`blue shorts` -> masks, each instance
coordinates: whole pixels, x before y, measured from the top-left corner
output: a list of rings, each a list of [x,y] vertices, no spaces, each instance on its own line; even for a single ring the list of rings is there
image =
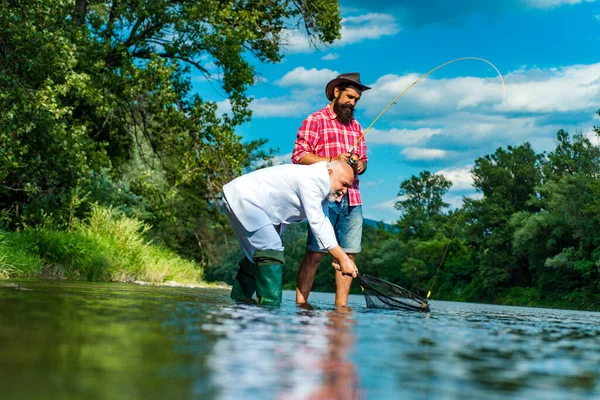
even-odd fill
[[[348,196],[344,196],[341,202],[328,202],[324,209],[325,213],[329,218],[334,229],[338,243],[346,253],[355,254],[361,252],[361,246],[363,219],[362,205],[354,206],[348,206]],[[309,226],[308,232],[307,249],[314,252],[326,252],[320,248]]]

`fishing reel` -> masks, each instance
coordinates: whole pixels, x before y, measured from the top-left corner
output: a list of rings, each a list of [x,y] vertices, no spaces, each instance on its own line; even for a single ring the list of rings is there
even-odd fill
[[[350,156],[347,161],[349,165],[353,168],[354,168],[358,165],[359,157],[357,154],[351,154],[351,158]]]

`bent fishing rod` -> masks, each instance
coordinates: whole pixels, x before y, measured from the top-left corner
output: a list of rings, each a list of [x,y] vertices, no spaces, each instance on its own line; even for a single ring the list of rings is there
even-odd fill
[[[462,57],[451,60],[439,65],[421,76],[391,101],[364,131],[362,135],[357,140],[349,151],[351,156],[347,161],[352,165],[356,164],[358,160],[358,155],[354,153],[355,148],[371,128],[389,109],[399,99],[409,90],[413,87],[420,81],[434,72],[439,69],[450,64],[460,61],[469,60],[474,60],[483,62],[491,66],[497,73],[502,84],[502,91],[503,93],[501,106],[503,106],[506,98],[506,93],[504,80],[502,75],[496,66],[489,61],[485,59],[477,57]],[[441,268],[443,264],[451,243],[454,237],[458,223],[458,217],[456,222],[444,251],[442,258],[436,272],[435,276],[425,299],[423,300],[422,307],[426,307]]]
[[[357,140],[348,152],[352,155],[349,161],[352,165],[358,161],[358,155],[354,154],[354,151],[359,142],[363,139],[366,134],[371,128],[389,109],[393,105],[408,91],[417,84],[417,83],[437,70],[445,66],[459,61],[472,60],[480,61],[488,64],[496,71],[502,84],[503,97],[502,98],[502,105],[503,105],[506,97],[505,84],[502,75],[496,66],[489,61],[485,59],[477,57],[462,57],[451,60],[439,65],[421,76],[390,102],[383,110],[364,131],[362,135]]]

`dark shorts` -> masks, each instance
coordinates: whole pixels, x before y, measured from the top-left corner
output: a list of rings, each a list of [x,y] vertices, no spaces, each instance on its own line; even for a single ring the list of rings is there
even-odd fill
[[[334,229],[338,243],[346,253],[355,254],[361,252],[361,246],[363,219],[362,205],[354,206],[348,206],[348,196],[344,196],[341,202],[328,202],[324,211],[329,218]],[[309,226],[308,232],[307,249],[316,252],[326,252],[320,248]]]

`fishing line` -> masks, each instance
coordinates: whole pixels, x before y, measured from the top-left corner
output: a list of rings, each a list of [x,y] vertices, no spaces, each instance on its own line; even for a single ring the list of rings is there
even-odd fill
[[[442,266],[446,256],[449,249],[449,247],[454,237],[456,229],[457,229],[459,221],[459,219],[457,216],[456,221],[454,227],[447,244],[444,251],[442,258],[438,267],[436,273],[432,282],[429,290],[426,297],[426,300],[429,300],[440,270]],[[454,214],[458,216],[458,213]]]
[[[506,95],[504,79],[503,79],[502,75],[496,66],[489,61],[485,59],[477,57],[464,57],[460,58],[457,58],[446,62],[438,66],[426,73],[421,76],[388,104],[383,110],[372,122],[364,131],[363,133],[354,144],[348,153],[352,154],[360,141],[377,121],[380,117],[384,115],[392,105],[396,104],[396,101],[420,81],[434,72],[439,69],[447,65],[460,61],[468,60],[472,60],[481,61],[486,63],[492,67],[497,73],[501,81],[502,85],[503,96],[502,101],[502,105],[503,107]]]
[[[360,282],[367,301],[368,307],[376,307],[410,309],[429,312],[429,307],[428,302],[439,273],[443,264],[456,231],[459,220],[457,213],[457,219],[454,227],[444,251],[443,255],[425,300],[413,293],[390,282],[376,278],[359,275]],[[442,67],[459,61],[470,60],[481,61],[491,66],[497,73],[502,84],[503,97],[502,98],[502,107],[504,105],[506,94],[504,79],[497,67],[489,61],[485,59],[477,57],[464,57],[451,60],[439,65],[421,76],[389,103],[364,131],[348,152],[352,155],[348,161],[351,165],[356,163],[358,159],[357,155],[353,153],[356,147],[360,141],[377,121],[382,117],[395,102],[420,81]],[[371,278],[371,284],[366,280]],[[375,297],[379,301],[373,301]]]

